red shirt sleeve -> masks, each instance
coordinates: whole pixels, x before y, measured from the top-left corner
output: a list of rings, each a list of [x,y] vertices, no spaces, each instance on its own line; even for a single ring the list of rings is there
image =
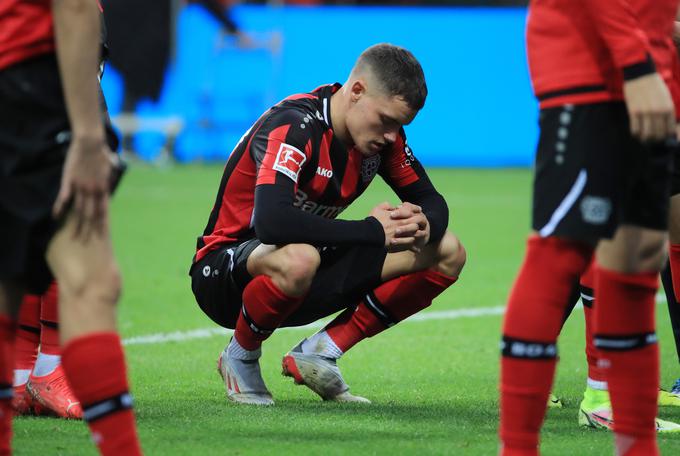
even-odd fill
[[[267,184],[275,184],[279,176],[292,180],[297,186],[301,172],[311,157],[311,127],[301,128],[306,123],[301,120],[302,115],[293,111],[274,116],[257,132],[250,146],[251,152],[258,169],[256,185]]]
[[[601,37],[611,54],[614,62],[617,67],[624,69],[638,65],[643,65],[642,73],[650,73],[655,71],[650,55],[650,44],[647,35],[640,27],[638,20],[629,0],[580,0],[585,11],[592,22],[597,33]]]

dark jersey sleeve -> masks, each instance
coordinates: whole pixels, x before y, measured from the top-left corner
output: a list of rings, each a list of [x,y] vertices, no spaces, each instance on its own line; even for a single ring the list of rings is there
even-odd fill
[[[250,145],[250,153],[257,167],[253,223],[256,235],[263,243],[277,245],[293,243],[305,243],[315,245],[336,245],[357,244],[384,245],[384,232],[381,224],[373,217],[355,221],[329,219],[305,212],[293,206],[299,178],[304,168],[311,160],[311,156],[314,152],[314,125],[303,121],[305,113],[292,109],[284,109],[271,114],[269,118],[254,135]]]
[[[427,218],[430,225],[430,242],[438,242],[443,236],[448,225],[449,212],[447,204],[442,195],[437,192],[424,169],[413,153],[406,141],[405,133],[402,129],[398,138],[389,152],[383,154],[379,171],[380,175],[395,192],[402,202],[409,202],[422,207],[423,212]]]

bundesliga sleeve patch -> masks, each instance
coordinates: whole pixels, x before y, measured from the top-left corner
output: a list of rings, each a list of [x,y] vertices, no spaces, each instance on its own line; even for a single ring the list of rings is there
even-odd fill
[[[295,147],[286,143],[282,143],[277,154],[273,169],[284,174],[297,183],[300,171],[306,160],[306,155],[301,151]]]

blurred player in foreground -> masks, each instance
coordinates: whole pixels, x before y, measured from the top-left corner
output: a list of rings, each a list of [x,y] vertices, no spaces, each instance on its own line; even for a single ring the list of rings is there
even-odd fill
[[[503,455],[538,455],[539,435],[557,359],[556,341],[573,286],[595,256],[597,261],[594,270],[596,295],[594,340],[606,376],[613,410],[616,451],[619,455],[658,455],[655,421],[659,380],[654,311],[659,269],[663,267],[670,191],[675,115],[672,97],[662,77],[678,63],[671,35],[678,4],[677,0],[633,0],[614,2],[585,2],[534,0],[530,6],[527,41],[532,80],[541,107],[540,120],[541,133],[537,152],[534,188],[533,227],[536,232],[529,237],[525,259],[510,296],[503,329],[501,369],[501,412],[500,435]]]
[[[234,336],[217,361],[230,400],[248,404],[273,405],[273,400],[260,374],[261,343],[279,327],[304,325],[343,310],[327,327],[295,346],[283,359],[283,372],[329,401],[369,401],[351,394],[335,362],[356,343],[379,333],[430,305],[433,299],[456,281],[465,261],[465,251],[456,237],[447,231],[448,207],[407,144],[403,127],[411,122],[424,104],[427,92],[422,66],[408,50],[383,43],[364,50],[345,84],[323,85],[312,92],[293,95],[271,108],[248,130],[228,160],[210,218],[198,245],[191,270],[192,288],[199,305],[209,317],[222,326],[235,329]],[[340,220],[335,218],[366,189],[378,173],[392,188],[403,203],[396,206],[380,204],[363,220]]]
[[[29,2],[10,0],[0,6],[0,213],[0,252],[0,443],[0,453],[10,453],[12,381],[16,314],[25,292],[42,294],[54,276],[59,283],[62,363],[72,389],[82,406],[84,418],[101,453],[107,455],[135,455],[140,453],[121,343],[116,331],[116,305],[120,291],[120,277],[110,241],[108,214],[108,200],[112,166],[98,84],[101,24],[97,3],[91,0],[40,0]]]

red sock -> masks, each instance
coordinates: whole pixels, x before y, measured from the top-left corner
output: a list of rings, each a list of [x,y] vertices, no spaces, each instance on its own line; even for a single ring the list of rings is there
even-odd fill
[[[670,244],[669,253],[669,258],[674,294],[677,302],[680,302],[680,244]]]
[[[595,301],[594,297],[595,279],[595,263],[593,260],[586,271],[581,277],[580,282],[585,321],[586,355],[588,367],[588,385],[599,390],[606,390],[606,375],[602,367],[598,366],[598,360],[599,356],[593,340],[594,330],[594,309]]]
[[[61,349],[59,337],[58,322],[58,288],[56,282],[53,282],[42,297],[42,305],[40,317],[41,329],[40,352],[44,354],[57,355],[61,355]]]
[[[236,325],[234,336],[241,347],[247,350],[257,350],[261,345],[262,341],[268,338],[271,334],[302,302],[302,298],[287,296],[277,287],[269,276],[261,275],[254,278],[245,288],[242,296],[243,306]]]
[[[556,342],[574,283],[586,268],[592,255],[592,249],[579,243],[553,238],[541,238],[533,235],[528,241],[526,256],[510,295],[504,321],[501,366],[501,419],[499,432],[502,444],[503,454],[537,454],[539,435],[554,374],[556,362]]]
[[[657,399],[659,380],[659,358],[655,332],[655,297],[658,286],[658,273],[654,272],[627,274],[607,270],[597,265],[596,274],[595,342],[601,357],[600,364],[605,368],[614,415],[614,431],[619,434],[645,439],[656,438],[655,421],[657,409]]]
[[[456,281],[458,277],[451,277],[429,269],[398,277],[382,284],[364,298],[355,309],[348,309],[343,312],[330,323],[325,328],[329,336],[344,353],[357,343],[365,338],[373,336],[429,306],[433,299]]]
[[[72,390],[83,406],[84,418],[90,429],[93,441],[97,444],[101,454],[105,456],[126,455],[141,455],[127,379],[124,355],[119,336],[115,333],[91,333],[68,342],[63,351],[62,364]]]
[[[0,315],[0,456],[11,455],[12,423],[13,410],[11,405],[13,392],[13,369],[14,361],[16,326],[16,322],[5,315]]]
[[[41,302],[39,296],[31,295],[26,294],[23,298],[19,312],[18,319],[18,327],[16,332],[14,369],[29,370],[33,368],[36,358],[40,341],[40,325],[39,321]]]

